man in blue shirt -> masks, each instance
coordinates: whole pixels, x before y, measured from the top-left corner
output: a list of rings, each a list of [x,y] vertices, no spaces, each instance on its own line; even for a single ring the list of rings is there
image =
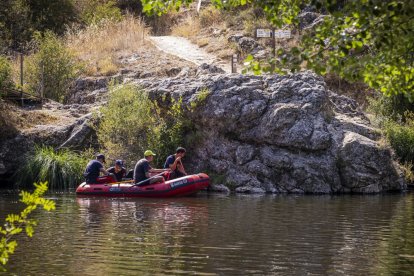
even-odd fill
[[[156,176],[150,177],[150,173],[161,173],[166,171],[168,170],[162,169],[155,169],[151,167],[149,163],[152,162],[155,155],[151,150],[146,150],[144,154],[144,158],[138,161],[135,166],[134,171],[134,181],[135,183],[144,182],[140,184],[150,184],[164,181],[164,178],[161,176]],[[149,181],[144,181],[147,180]]]
[[[84,173],[84,176],[86,180],[86,183],[90,184],[92,183],[96,183],[101,171],[102,172],[106,175],[110,174],[103,168],[103,163],[105,163],[105,157],[103,154],[99,154],[96,156],[96,160],[92,160],[88,163]]]
[[[176,150],[176,154],[175,154],[168,156],[165,162],[164,167],[166,169],[170,169],[172,172],[170,176],[170,180],[171,179],[182,177],[187,175],[181,160],[185,155],[186,151],[183,147],[178,147]]]

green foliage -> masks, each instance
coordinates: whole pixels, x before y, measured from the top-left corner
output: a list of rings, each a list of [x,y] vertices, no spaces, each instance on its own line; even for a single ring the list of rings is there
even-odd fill
[[[2,88],[6,88],[11,86],[13,82],[12,79],[12,70],[10,62],[8,61],[6,57],[0,56],[0,98],[2,93]]]
[[[36,146],[34,155],[28,159],[27,163],[17,173],[17,183],[20,187],[26,183],[32,183],[35,181],[45,181],[49,182],[52,189],[66,189],[73,188],[83,181],[83,173],[87,163],[91,157],[88,153],[83,154],[78,154],[65,149],[56,152],[52,147],[42,147]]]
[[[66,26],[71,23],[76,21],[76,8],[73,0],[52,0],[54,1],[46,0],[19,0],[25,2],[28,7],[30,11],[31,26],[33,30],[44,32],[49,30],[53,32],[58,34],[62,34],[66,30]]]
[[[156,148],[159,153],[155,160],[156,164],[159,166],[163,165],[167,156],[175,152],[176,148],[179,146],[185,146],[185,138],[186,134],[190,132],[193,126],[191,122],[184,115],[183,103],[181,98],[177,100],[171,99],[171,105],[168,106],[166,112],[162,113],[161,125],[159,138],[157,142]]]
[[[378,125],[383,131],[388,142],[394,150],[402,166],[406,180],[410,183],[414,183],[414,173],[413,169],[414,157],[414,115],[413,111],[414,107],[404,95],[389,96],[389,97],[382,95],[376,98],[369,99],[369,104],[368,111],[376,116],[372,119],[372,122]]]
[[[40,33],[36,34],[36,41],[38,45],[38,52],[27,59],[27,63],[25,75],[28,83],[28,90],[39,95],[43,84],[44,97],[52,99],[61,102],[63,101],[66,93],[70,84],[73,80],[80,72],[81,66],[75,62],[75,58],[65,47],[56,35],[49,31],[41,35]]]
[[[104,20],[111,20],[120,21],[122,18],[121,10],[116,6],[116,2],[111,0],[107,1],[93,0],[91,1],[87,1],[87,4],[81,16],[83,21],[88,25],[97,24]]]
[[[207,88],[203,88],[196,94],[194,95],[196,96],[195,100],[191,101],[190,105],[191,109],[191,110],[195,110],[196,108],[204,103],[209,95],[210,95],[210,90]]]
[[[389,96],[384,96],[382,95],[376,98],[372,98],[368,99],[369,103],[368,110],[371,113],[375,114],[375,119],[380,126],[384,122],[391,120],[398,123],[405,123],[407,120],[406,115],[410,115],[414,111],[414,107],[405,96],[400,94],[401,95]]]
[[[400,125],[392,121],[387,122],[384,127],[386,136],[392,147],[403,164],[408,162],[413,163],[414,161],[414,120],[410,119],[409,122],[403,125]]]
[[[110,88],[108,104],[100,109],[102,119],[97,129],[97,134],[99,142],[104,148],[109,158],[114,159],[122,158],[129,163],[141,158],[144,152],[147,148],[151,148],[155,151],[154,145],[159,138],[160,128],[158,117],[158,111],[156,107],[145,92],[132,85],[126,85],[116,86],[112,85]]]
[[[262,9],[273,26],[280,28],[289,25],[294,28],[298,25],[298,15],[302,6],[312,6],[326,14],[320,23],[313,30],[305,32],[300,45],[289,50],[280,49],[277,54],[277,59],[272,62],[277,73],[283,73],[287,70],[295,72],[305,67],[312,69],[320,74],[335,73],[351,81],[362,80],[372,88],[377,89],[387,95],[404,94],[410,101],[414,100],[414,74],[413,61],[414,37],[411,32],[414,27],[414,4],[412,0],[406,1],[382,1],[378,0],[348,1],[339,2],[334,0],[280,0],[270,1],[234,0],[230,1],[212,0],[216,7],[223,9],[251,4]],[[193,0],[154,1],[150,0],[143,0],[144,12],[159,14],[165,13],[170,9],[177,9],[182,5],[189,5]],[[253,72],[270,71],[272,66],[261,66],[249,60],[247,65],[251,65]]]
[[[414,74],[412,51],[414,44],[414,38],[410,33],[414,25],[414,5],[413,1],[347,1],[342,9],[338,10],[332,1],[317,1],[331,13],[326,16],[322,24],[315,29],[315,33],[308,34],[304,37],[301,54],[303,59],[308,61],[308,67],[319,73],[332,72],[338,72],[340,76],[349,80],[362,80],[371,87],[379,90],[386,95],[404,94],[408,99],[413,100]]]
[[[38,206],[42,206],[43,209],[47,211],[51,211],[55,209],[55,204],[52,200],[46,199],[42,197],[47,190],[48,189],[47,182],[36,184],[34,184],[35,188],[36,188],[33,193],[22,191],[20,194],[20,201],[26,205],[26,208],[19,214],[9,214],[5,221],[4,227],[0,227],[0,270],[6,271],[5,266],[7,263],[11,254],[13,254],[17,246],[17,241],[12,239],[17,235],[25,231],[28,237],[32,237],[34,232],[34,228],[37,224],[37,221],[33,219],[29,219],[30,214],[37,209]]]
[[[147,93],[132,85],[111,86],[107,106],[101,108],[102,119],[97,128],[98,139],[110,159],[124,159],[130,164],[142,158],[145,150],[150,149],[156,152],[155,164],[159,166],[165,161],[166,156],[174,152],[177,146],[183,146],[183,138],[185,131],[188,127],[188,121],[184,119],[182,104],[181,100],[171,102],[165,110],[161,109],[158,104],[150,100]]]
[[[0,5],[0,51],[9,48],[17,50],[24,50],[26,45],[32,38],[35,31],[46,32],[44,31],[49,30],[59,34],[63,33],[67,25],[76,20],[75,8],[72,0],[56,0],[52,1],[46,0],[1,0]]]

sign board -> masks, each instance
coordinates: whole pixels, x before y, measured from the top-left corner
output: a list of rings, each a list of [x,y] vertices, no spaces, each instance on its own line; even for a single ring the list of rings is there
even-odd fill
[[[272,37],[272,30],[270,29],[256,29],[256,37],[259,38],[268,38]]]
[[[291,31],[289,30],[276,30],[274,31],[275,37],[276,38],[291,38]]]

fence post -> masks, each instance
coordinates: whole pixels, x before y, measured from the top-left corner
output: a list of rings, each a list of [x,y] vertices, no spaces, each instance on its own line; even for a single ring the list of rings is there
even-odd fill
[[[271,68],[272,72],[271,73],[273,74],[275,70],[276,56],[276,44],[275,29],[273,29],[273,36],[272,34],[273,38],[272,44],[273,50],[273,63],[271,64]]]
[[[20,53],[20,84],[23,90],[23,87],[24,81],[23,76],[23,69],[24,61],[24,57],[23,53]]]
[[[43,107],[43,103],[44,89],[44,65],[42,60],[41,67],[41,92],[40,90],[41,94],[41,108]]]
[[[238,58],[237,54],[233,54],[231,58],[231,68],[232,66],[231,72],[233,73],[237,73],[237,66]]]
[[[23,91],[23,83],[24,85],[23,72],[24,57],[23,53],[20,53],[20,82],[21,88],[20,86],[21,94],[21,103],[22,107],[24,106]]]

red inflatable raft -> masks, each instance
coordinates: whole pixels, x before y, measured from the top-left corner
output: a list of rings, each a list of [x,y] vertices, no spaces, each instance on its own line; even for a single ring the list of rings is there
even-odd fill
[[[209,184],[209,178],[207,174],[201,173],[199,174],[191,175],[163,182],[146,185],[134,185],[134,183],[115,182],[111,177],[101,177],[97,179],[99,183],[91,184],[82,183],[76,190],[76,195],[89,196],[122,197],[167,197],[184,196],[196,193],[200,190],[207,188]]]

